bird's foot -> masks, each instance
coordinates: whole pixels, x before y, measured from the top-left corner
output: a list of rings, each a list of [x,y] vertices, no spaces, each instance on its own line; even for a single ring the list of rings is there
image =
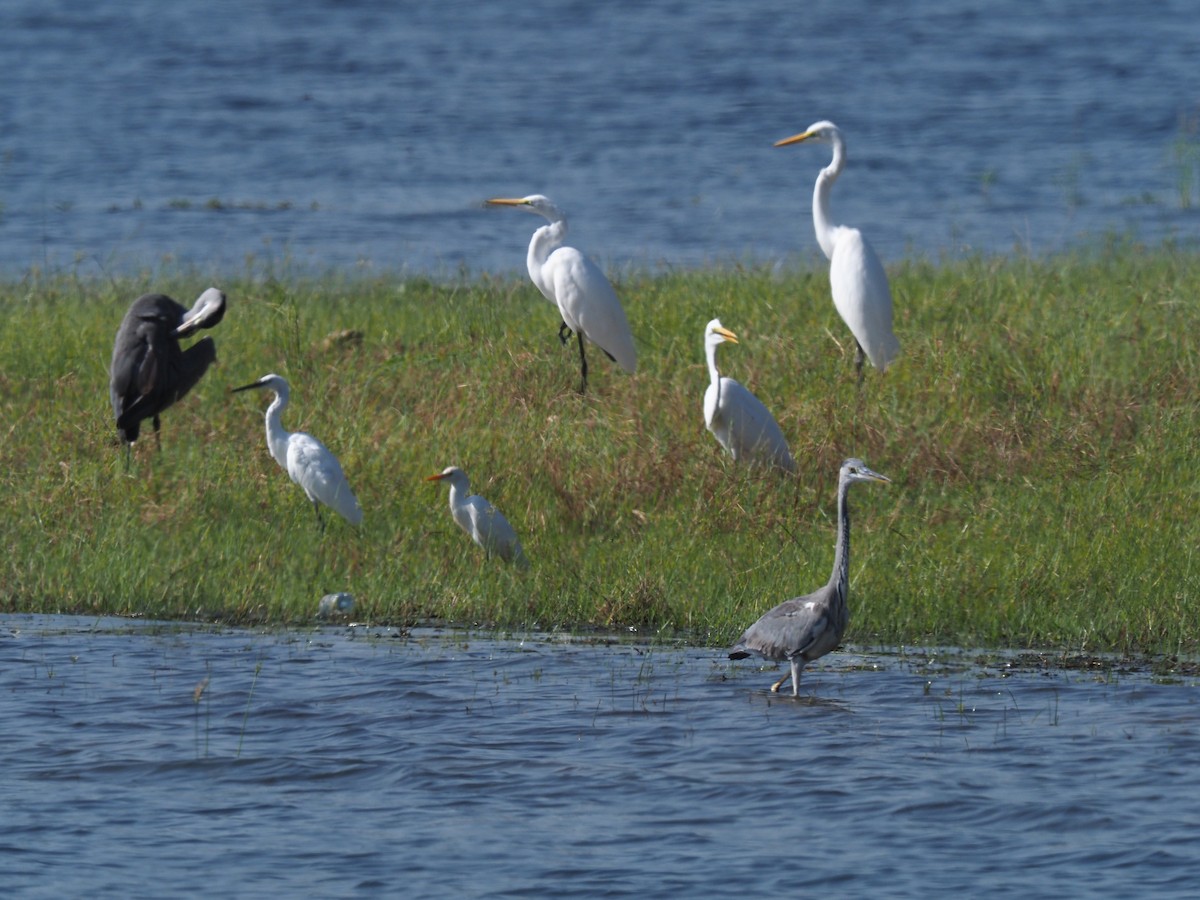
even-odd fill
[[[562,321],[558,332],[560,343],[565,346],[569,341],[573,335],[573,330],[567,325],[565,321]]]

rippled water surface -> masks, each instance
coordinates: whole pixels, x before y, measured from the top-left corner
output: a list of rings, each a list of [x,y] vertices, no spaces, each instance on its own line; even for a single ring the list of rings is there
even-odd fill
[[[1200,874],[1200,709],[1197,679],[1124,671],[1116,663],[1083,670],[1048,669],[952,654],[879,654],[851,649],[830,655],[806,674],[800,701],[766,693],[775,674],[707,649],[537,635],[518,637],[354,627],[258,632],[107,620],[0,616],[0,716],[4,722],[0,878],[7,896],[623,896],[797,896],[820,892],[857,896],[1193,896]]]
[[[734,260],[807,261],[818,255],[809,217],[810,186],[829,153],[824,147],[773,148],[771,143],[825,117],[841,124],[849,142],[850,165],[835,191],[835,213],[865,230],[886,259],[968,251],[1043,253],[1112,233],[1195,244],[1200,222],[1200,33],[1191,0],[1144,3],[949,0],[928,4],[762,0],[642,3],[509,0],[412,4],[332,0],[80,3],[69,0],[6,0],[0,20],[0,271],[74,268],[89,274],[163,263],[240,271],[249,256],[260,265],[441,273],[521,270],[532,219],[478,207],[496,194],[548,193],[569,211],[579,245],[613,267],[693,266]]]

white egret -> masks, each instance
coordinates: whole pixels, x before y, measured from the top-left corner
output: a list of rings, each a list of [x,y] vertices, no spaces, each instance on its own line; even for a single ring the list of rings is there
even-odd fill
[[[835,307],[852,332],[857,344],[856,368],[861,381],[864,355],[882,373],[899,353],[900,345],[893,331],[893,303],[886,273],[878,256],[859,229],[833,224],[830,209],[830,195],[834,183],[841,173],[845,163],[845,145],[840,130],[830,121],[819,121],[801,133],[776,142],[775,146],[779,147],[810,140],[832,144],[833,156],[831,164],[821,170],[815,183],[812,208],[813,222],[817,240],[823,252],[830,261],[831,292]]]
[[[272,391],[275,395],[265,414],[266,441],[269,451],[274,459],[305,492],[313,506],[322,530],[324,526],[319,504],[327,505],[353,525],[360,525],[364,514],[345,477],[339,462],[332,452],[316,438],[305,432],[287,432],[281,424],[281,415],[289,400],[290,394],[288,382],[278,374],[269,374],[252,383],[233,389],[234,392],[256,389]]]
[[[526,568],[529,564],[516,533],[506,518],[482,496],[469,494],[469,479],[461,468],[452,466],[445,468],[442,472],[428,477],[427,481],[447,481],[450,487],[449,504],[451,513],[455,521],[489,557],[494,554],[507,562],[515,562],[520,568]]]
[[[795,472],[796,466],[783,433],[773,416],[755,395],[734,379],[720,376],[716,364],[716,347],[725,342],[738,343],[737,335],[722,326],[719,319],[712,319],[705,328],[705,349],[711,382],[704,395],[704,414],[707,427],[736,461],[777,467],[788,472]]]
[[[850,522],[847,498],[850,484],[864,481],[890,482],[889,478],[871,470],[859,459],[851,458],[844,461],[839,472],[838,499],[838,533],[832,574],[828,583],[817,591],[785,601],[768,611],[746,630],[729,652],[729,659],[739,659],[755,654],[771,660],[789,662],[790,672],[771,686],[771,692],[776,692],[791,678],[793,685],[793,695],[798,697],[801,672],[805,665],[835,649],[840,641],[849,620],[847,601],[850,545]]]
[[[532,281],[542,294],[559,308],[563,323],[559,337],[565,344],[572,330],[578,339],[582,379],[581,391],[586,390],[588,369],[584,346],[585,336],[630,374],[636,372],[636,354],[632,333],[622,306],[612,286],[599,267],[575,248],[564,244],[568,226],[565,214],[543,195],[531,195],[521,198],[497,198],[488,200],[487,205],[515,207],[543,216],[550,223],[535,230],[527,251],[527,268]]]
[[[110,398],[119,435],[127,446],[127,465],[132,444],[138,440],[141,422],[151,418],[157,441],[160,427],[160,414],[190,391],[216,359],[215,345],[211,337],[200,340],[185,351],[180,348],[179,338],[189,336],[199,329],[213,327],[221,321],[225,312],[226,295],[215,287],[202,292],[191,311],[164,294],[146,294],[134,301],[126,313],[116,335],[110,371]]]

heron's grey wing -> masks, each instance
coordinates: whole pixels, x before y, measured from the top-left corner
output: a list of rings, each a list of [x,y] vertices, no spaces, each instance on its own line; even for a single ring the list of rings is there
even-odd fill
[[[130,331],[124,334],[125,341],[119,339],[114,358],[110,390],[119,429],[127,429],[135,423],[152,416],[160,410],[158,388],[161,375],[165,370],[165,351],[161,322],[153,319],[136,321]]]
[[[802,654],[816,643],[832,624],[828,612],[820,602],[818,595],[807,595],[783,602],[766,613],[746,630],[739,641],[730,651],[730,658],[741,658],[754,652],[768,659],[783,660]]]

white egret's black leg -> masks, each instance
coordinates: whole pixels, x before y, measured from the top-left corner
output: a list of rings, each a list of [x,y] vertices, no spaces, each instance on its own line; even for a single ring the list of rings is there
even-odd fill
[[[324,533],[325,529],[325,523],[321,514],[319,502],[314,499],[312,503],[321,532]]]
[[[864,375],[863,371],[865,359],[865,353],[861,345],[856,338],[856,345],[857,349],[855,365],[858,385],[861,387]]]
[[[582,378],[580,390],[580,393],[586,393],[587,385],[587,379],[588,367],[584,347],[584,337],[582,332],[576,332],[579,347],[581,363],[581,374]]]
[[[564,320],[560,324],[558,334],[561,344],[565,346],[572,335],[572,330]]]

